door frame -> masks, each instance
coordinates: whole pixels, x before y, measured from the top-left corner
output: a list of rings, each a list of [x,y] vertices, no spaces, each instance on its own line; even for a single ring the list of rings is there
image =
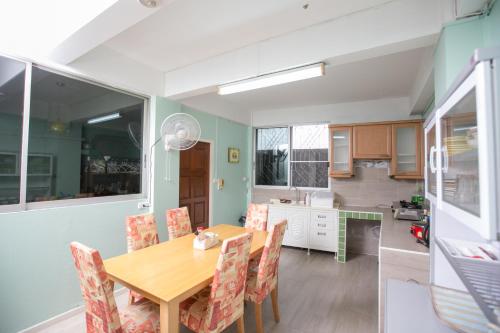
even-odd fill
[[[198,142],[206,143],[209,144],[209,177],[208,181],[209,185],[209,208],[208,206],[209,212],[209,222],[208,220],[209,227],[213,227],[213,189],[214,179],[215,175],[213,174],[214,170],[214,159],[215,155],[214,150],[214,140],[204,139],[199,139]],[[177,196],[179,197],[180,188],[178,188]],[[180,170],[180,160],[178,166]]]

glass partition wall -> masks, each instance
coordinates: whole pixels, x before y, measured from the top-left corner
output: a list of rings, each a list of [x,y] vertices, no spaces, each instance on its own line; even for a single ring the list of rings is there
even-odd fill
[[[0,163],[0,209],[22,205],[37,207],[35,203],[85,198],[110,197],[146,193],[143,185],[145,152],[143,139],[146,99],[142,97],[47,69],[5,57],[0,57]]]
[[[6,205],[19,204],[20,198],[21,148],[23,124],[23,113],[25,81],[26,64],[9,58],[0,57],[0,205]]]

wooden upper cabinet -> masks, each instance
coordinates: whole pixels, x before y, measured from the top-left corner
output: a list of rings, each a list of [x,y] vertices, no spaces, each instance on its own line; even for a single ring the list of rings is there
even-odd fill
[[[392,150],[393,154],[391,162],[390,174],[395,178],[404,179],[423,179],[423,174],[424,162],[423,158],[424,154],[423,137],[423,129],[422,122],[407,122],[405,123],[396,123],[392,125]]]
[[[357,125],[353,126],[353,159],[391,159],[392,155],[392,128],[391,124],[367,124],[365,125]]]
[[[352,140],[352,126],[330,126],[329,130],[330,138],[330,176],[336,178],[345,178],[353,176]]]

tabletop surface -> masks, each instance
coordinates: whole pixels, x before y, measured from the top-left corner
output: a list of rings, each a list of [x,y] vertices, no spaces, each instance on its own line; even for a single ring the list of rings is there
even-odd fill
[[[266,231],[256,231],[235,226],[222,224],[207,229],[218,234],[221,241],[218,246],[205,250],[198,250],[193,248],[194,234],[188,235],[136,251],[105,260],[104,264],[107,274],[112,280],[137,291],[154,301],[158,303],[162,301],[168,302],[181,296],[193,289],[208,285],[212,281],[221,246],[223,240],[248,232],[253,233],[253,237],[250,256],[253,257],[262,251],[267,235]]]

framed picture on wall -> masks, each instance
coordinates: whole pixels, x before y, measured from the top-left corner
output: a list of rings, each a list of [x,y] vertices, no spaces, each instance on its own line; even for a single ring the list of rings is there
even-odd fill
[[[237,148],[228,148],[228,162],[231,163],[239,163],[240,159],[240,150]]]

